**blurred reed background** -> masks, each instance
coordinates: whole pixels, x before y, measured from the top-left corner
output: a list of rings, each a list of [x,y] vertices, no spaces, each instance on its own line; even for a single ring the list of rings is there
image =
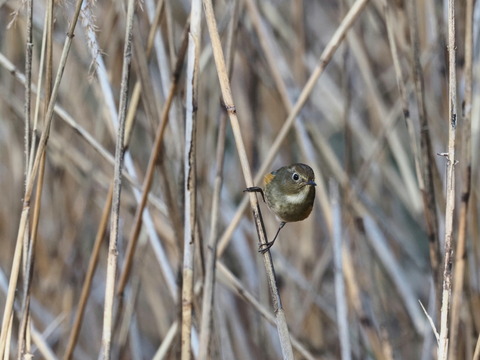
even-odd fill
[[[261,186],[262,167],[270,171],[295,161],[312,165],[318,183],[316,205],[311,216],[303,222],[287,224],[271,251],[279,289],[296,359],[437,359],[437,342],[420,302],[439,331],[445,231],[450,216],[446,210],[447,158],[437,154],[448,152],[449,119],[447,1],[379,0],[276,1],[226,0],[213,3],[221,41],[231,74],[232,93],[250,168]],[[24,203],[26,178],[25,149],[40,144],[46,121],[47,105],[75,8],[74,1],[0,1],[0,309],[7,309],[7,287],[13,268],[21,268],[14,298],[12,323],[3,320],[5,356],[15,358],[20,348],[38,358],[94,359],[100,354],[106,284],[110,210],[127,14],[125,1],[84,2],[59,88],[45,155],[33,188],[22,262],[14,264],[16,241]],[[126,152],[119,221],[117,289],[125,290],[115,296],[112,359],[180,359],[181,355],[182,269],[184,260],[185,200],[184,171],[187,85],[185,45],[191,4],[187,1],[137,1],[132,34],[132,63],[128,93]],[[253,221],[243,190],[246,186],[236,144],[223,102],[209,32],[202,14],[196,111],[196,184],[196,213],[192,312],[193,356],[198,355],[209,239],[219,240],[211,337],[206,359],[278,359],[282,357],[264,268]],[[453,229],[453,291],[448,323],[450,359],[473,359],[480,328],[478,197],[478,120],[477,84],[478,36],[478,6],[471,0],[456,2],[456,63],[458,104]],[[158,126],[166,112],[168,118],[155,165],[141,230],[136,236],[132,229]],[[25,76],[28,48],[32,49],[31,83],[33,87],[29,127],[25,131]],[[270,151],[302,92],[308,96],[271,161]],[[274,234],[279,223],[258,197],[268,235]],[[334,37],[351,6],[356,6],[346,37]],[[138,238],[130,273],[125,272],[126,253],[131,238]],[[328,62],[317,82],[307,83],[314,71]],[[217,213],[214,209],[215,186],[222,183]],[[334,45],[331,59],[320,57],[328,44]],[[88,270],[94,270],[90,288],[84,285]],[[170,92],[173,96],[169,113],[165,109]],[[85,304],[84,314],[78,317],[79,304]],[[98,263],[90,259],[98,247]],[[27,28],[31,5],[31,35]]]

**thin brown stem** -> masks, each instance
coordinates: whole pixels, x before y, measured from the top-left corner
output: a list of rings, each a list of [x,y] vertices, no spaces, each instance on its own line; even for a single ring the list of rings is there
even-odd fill
[[[113,181],[109,188],[109,189],[95,239],[87,270],[81,292],[77,310],[71,332],[67,342],[65,353],[63,358],[67,360],[71,359],[77,342],[85,311],[85,310],[89,296],[94,274],[97,267],[99,256],[102,243],[105,236],[112,204],[113,188]]]

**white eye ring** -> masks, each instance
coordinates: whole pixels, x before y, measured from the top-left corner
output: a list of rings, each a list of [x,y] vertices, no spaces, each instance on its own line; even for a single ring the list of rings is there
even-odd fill
[[[294,181],[298,181],[300,179],[300,175],[299,177],[298,173],[294,172],[296,173],[293,173],[292,178]]]

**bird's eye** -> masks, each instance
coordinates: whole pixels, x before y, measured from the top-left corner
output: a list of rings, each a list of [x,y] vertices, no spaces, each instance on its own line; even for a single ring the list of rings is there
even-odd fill
[[[292,178],[294,181],[298,181],[300,178],[300,177],[297,173],[293,173]]]

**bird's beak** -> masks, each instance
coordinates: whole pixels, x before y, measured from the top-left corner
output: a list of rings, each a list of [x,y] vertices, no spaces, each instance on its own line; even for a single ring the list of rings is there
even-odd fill
[[[306,185],[316,186],[316,183],[312,180],[308,180],[310,181],[306,182]]]

